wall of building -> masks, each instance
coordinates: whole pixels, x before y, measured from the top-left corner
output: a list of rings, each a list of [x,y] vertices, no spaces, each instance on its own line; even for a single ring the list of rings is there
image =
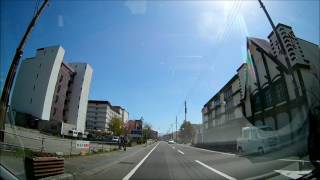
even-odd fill
[[[74,74],[73,70],[64,63],[62,63],[61,66],[55,88],[52,104],[51,109],[50,120],[57,121],[62,122],[60,121],[66,120],[66,119],[64,112],[68,109],[65,109],[65,105],[68,105],[67,95],[68,87],[70,80],[73,80],[73,74]]]
[[[50,118],[51,106],[53,98],[54,92],[55,87],[59,72],[59,71],[63,58],[65,50],[60,46],[52,46],[54,47],[42,48],[37,50],[37,55],[33,58],[27,59],[23,61],[19,69],[15,84],[13,91],[11,104],[13,110],[25,113],[31,114],[43,120],[49,120]]]
[[[107,101],[91,100],[88,103],[88,108],[86,124],[86,129],[91,130],[98,130],[102,131],[109,132],[109,127],[108,125],[112,118],[119,118],[125,122],[128,120],[128,112],[123,108],[119,106],[112,106],[110,102]]]
[[[70,95],[70,100],[67,115],[68,123],[76,125],[78,131],[83,132],[84,134],[87,109],[88,98],[93,70],[92,70],[91,66],[85,63],[70,63],[68,64],[76,73],[75,77],[74,75],[73,83],[70,88],[72,93]]]
[[[236,75],[205,105],[202,111],[203,115],[203,134],[197,138],[201,138],[202,143],[213,143],[231,141],[235,141],[241,134],[241,128],[248,124],[242,113],[242,110],[240,104],[240,100],[241,96],[240,91],[240,78]],[[227,134],[223,132],[228,132]],[[199,141],[199,139],[196,140]]]
[[[93,103],[89,101],[88,106],[87,112],[86,129],[96,130],[107,131],[109,122],[107,118],[107,111],[108,105],[106,104],[100,103],[102,104],[97,103]]]

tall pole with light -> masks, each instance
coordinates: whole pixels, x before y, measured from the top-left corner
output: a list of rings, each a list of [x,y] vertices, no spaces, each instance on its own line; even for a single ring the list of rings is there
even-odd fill
[[[35,25],[44,9],[48,4],[49,0],[44,0],[44,1],[41,6],[37,11],[27,28],[27,29],[20,42],[17,48],[9,70],[6,79],[1,97],[0,104],[0,141],[3,142],[4,140],[5,121],[8,109],[8,104],[11,91],[18,66],[23,53],[24,47],[28,38],[30,35]]]

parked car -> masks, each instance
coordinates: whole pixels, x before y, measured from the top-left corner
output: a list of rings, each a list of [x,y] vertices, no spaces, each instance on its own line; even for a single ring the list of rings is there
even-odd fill
[[[175,143],[174,140],[170,140],[169,139],[168,144],[174,144]]]
[[[237,149],[239,153],[244,153],[248,154],[253,153],[258,153],[262,154],[266,152],[276,148],[277,147],[279,142],[279,138],[276,132],[269,126],[255,126],[251,127],[243,127],[241,137],[237,138]]]
[[[112,142],[114,142],[118,143],[119,141],[119,136],[113,136],[112,138]]]

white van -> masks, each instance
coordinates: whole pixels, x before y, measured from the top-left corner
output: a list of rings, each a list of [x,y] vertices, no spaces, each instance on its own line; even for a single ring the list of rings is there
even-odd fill
[[[72,135],[72,137],[78,137],[79,133],[80,132],[76,130],[72,130],[70,131]]]
[[[254,126],[252,127],[243,127],[241,137],[237,138],[237,149],[239,153],[244,153],[248,154],[253,153],[258,153],[262,154],[266,152],[276,148],[278,146],[279,140],[277,133],[269,126]]]

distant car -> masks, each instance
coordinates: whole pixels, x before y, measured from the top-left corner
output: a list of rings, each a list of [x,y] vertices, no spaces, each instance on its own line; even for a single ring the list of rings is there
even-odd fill
[[[176,143],[172,140],[169,140],[168,143],[169,144],[173,144]]]
[[[113,136],[112,138],[112,142],[114,142],[118,143],[119,141],[119,136]]]

